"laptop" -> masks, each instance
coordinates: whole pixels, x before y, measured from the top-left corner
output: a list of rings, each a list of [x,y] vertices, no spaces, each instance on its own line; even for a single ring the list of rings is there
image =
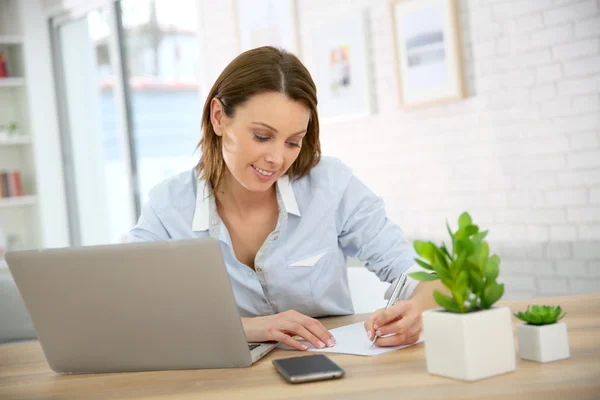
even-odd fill
[[[91,373],[160,370],[248,367],[276,347],[278,343],[247,343],[218,240],[203,238],[86,247],[10,252],[6,254],[6,260],[32,320],[49,366],[57,373]]]

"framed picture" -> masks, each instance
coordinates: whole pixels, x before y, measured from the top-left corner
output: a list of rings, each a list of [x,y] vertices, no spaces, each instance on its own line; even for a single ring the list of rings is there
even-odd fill
[[[373,109],[372,86],[370,68],[370,50],[368,45],[367,28],[367,20],[368,16],[365,11],[359,11],[329,22],[314,30],[312,37],[314,56],[313,60],[315,68],[313,73],[319,96],[319,116],[325,119],[359,117],[372,113]]]
[[[299,50],[297,30],[296,0],[236,0],[236,14],[240,53],[253,48],[269,45],[287,50],[299,56]]]
[[[456,0],[394,0],[391,4],[393,18],[395,46],[400,94],[400,104],[407,106],[423,105],[460,99],[465,95],[457,4]]]

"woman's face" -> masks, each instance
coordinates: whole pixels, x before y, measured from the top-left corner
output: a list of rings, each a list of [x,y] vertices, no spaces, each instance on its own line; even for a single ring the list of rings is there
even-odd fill
[[[229,118],[223,113],[221,101],[213,99],[211,105],[211,119],[216,133],[222,137],[222,148],[224,160],[232,176],[246,189],[253,192],[265,192],[283,175],[298,157],[310,118],[310,110],[303,103],[294,101],[279,93],[271,92],[256,95],[237,108],[233,118]]]

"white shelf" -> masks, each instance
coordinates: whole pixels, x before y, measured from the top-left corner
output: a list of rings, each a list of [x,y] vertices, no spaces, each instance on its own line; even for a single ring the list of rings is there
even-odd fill
[[[25,83],[25,79],[21,78],[0,78],[0,87],[20,87],[24,85]]]
[[[31,137],[29,136],[19,136],[19,137],[4,139],[0,139],[0,147],[4,146],[8,146],[25,145],[31,144]]]
[[[0,198],[0,209],[4,208],[15,207],[34,205],[37,201],[37,197],[33,195],[27,196],[19,196],[4,198]]]
[[[0,273],[5,270],[8,270],[8,266],[5,260],[0,260]]]
[[[18,45],[23,44],[23,39],[21,36],[15,35],[0,35],[0,45]]]

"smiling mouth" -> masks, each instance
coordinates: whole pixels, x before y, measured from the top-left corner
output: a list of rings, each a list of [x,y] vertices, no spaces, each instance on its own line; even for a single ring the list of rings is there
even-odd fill
[[[251,165],[254,169],[262,175],[268,177],[273,175],[274,173],[275,175],[275,171],[267,171],[259,168],[254,165]]]

